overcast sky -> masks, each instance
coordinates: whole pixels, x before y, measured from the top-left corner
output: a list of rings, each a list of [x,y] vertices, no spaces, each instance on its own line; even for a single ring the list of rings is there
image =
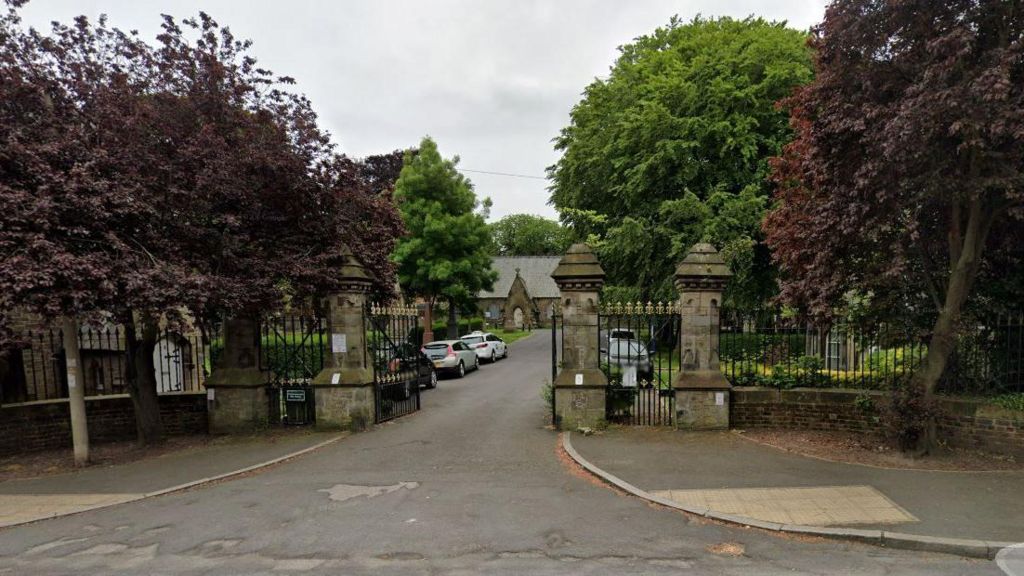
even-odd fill
[[[821,19],[826,0],[429,0],[33,0],[22,10],[26,23],[39,27],[83,13],[92,18],[105,13],[115,27],[138,30],[149,39],[158,33],[161,12],[183,18],[205,10],[239,37],[253,40],[252,52],[266,68],[297,79],[299,90],[309,95],[323,123],[343,152],[356,157],[414,146],[424,134],[434,136],[444,156],[458,155],[479,195],[493,198],[492,219],[520,211],[554,217],[544,179],[509,177],[468,172],[476,170],[544,177],[546,167],[558,160],[551,141],[568,121],[568,115],[586,85],[596,77],[605,77],[617,54],[616,47],[667,23],[674,13],[687,20],[696,15],[745,17],[752,14],[775,20],[787,20],[793,27],[805,29]]]

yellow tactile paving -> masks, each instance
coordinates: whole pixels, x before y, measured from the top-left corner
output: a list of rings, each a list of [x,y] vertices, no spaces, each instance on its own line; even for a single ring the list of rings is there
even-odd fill
[[[13,494],[0,494],[0,526],[5,526],[86,510],[98,506],[114,504],[138,499],[142,494],[108,494],[33,494],[29,495]]]
[[[897,505],[872,486],[836,486],[832,487],[805,487],[681,490],[658,490],[651,493],[696,508],[707,508],[717,512],[740,515],[759,520],[778,523],[823,526],[867,524],[890,524],[918,521],[915,517]]]

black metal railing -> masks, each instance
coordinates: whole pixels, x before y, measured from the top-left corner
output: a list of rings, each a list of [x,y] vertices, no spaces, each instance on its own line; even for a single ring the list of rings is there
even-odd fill
[[[602,305],[598,317],[598,351],[599,365],[609,381],[606,393],[606,417],[609,422],[645,426],[669,426],[675,422],[675,392],[672,384],[679,369],[678,348],[681,324],[679,311],[673,303],[632,303],[615,303]]]
[[[750,312],[723,309],[720,317],[719,356],[721,370],[732,384],[780,388],[809,387],[829,387],[871,389],[887,389],[908,379],[925,361],[929,336],[928,328],[892,322],[862,323],[838,322],[828,325],[817,325],[770,310]],[[939,391],[952,394],[993,395],[1024,391],[1024,330],[1021,314],[996,316],[987,320],[963,320],[958,336],[956,349],[939,384]]]
[[[420,407],[420,387],[429,383],[433,369],[430,363],[422,354],[416,340],[418,321],[418,313],[414,307],[367,305],[364,315],[366,330],[368,359],[373,366],[375,403],[375,422],[380,423],[418,411]]]
[[[12,339],[12,345],[0,352],[0,403],[7,404],[68,398],[66,357],[62,329],[55,327],[43,327],[24,331]],[[210,346],[199,330],[177,331],[166,329],[159,332],[153,354],[154,374],[158,393],[164,394],[201,391],[211,370]],[[77,330],[85,396],[102,396],[128,393],[127,371],[127,353],[124,327],[116,325],[99,326],[83,325]]]
[[[259,332],[259,367],[267,376],[268,421],[273,425],[296,426],[315,424],[315,391],[310,382],[323,369],[326,345],[326,320],[317,314],[286,311],[266,315],[260,319]]]
[[[323,369],[327,340],[325,319],[314,313],[300,313],[281,312],[267,315],[260,319],[259,369],[266,373],[268,384],[280,386],[296,384],[301,385],[307,384]]]

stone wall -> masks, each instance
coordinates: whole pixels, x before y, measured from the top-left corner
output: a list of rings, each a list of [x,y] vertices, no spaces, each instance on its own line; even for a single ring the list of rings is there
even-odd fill
[[[806,389],[780,390],[751,387],[734,387],[731,401],[731,424],[733,428],[778,428],[833,431],[866,432],[880,431],[881,426],[878,408],[886,402],[887,396],[884,392],[834,389]],[[1024,458],[1024,412],[1003,409],[978,400],[951,398],[941,398],[940,405],[943,415],[939,421],[938,431],[940,440],[954,446]]]
[[[48,449],[71,448],[71,437],[70,417],[67,401],[48,401],[0,407],[0,457]],[[86,398],[86,405],[90,442],[95,443],[132,440],[136,437],[134,412],[131,400],[127,395]],[[206,434],[207,430],[206,393],[165,394],[159,397],[162,421],[167,435]]]

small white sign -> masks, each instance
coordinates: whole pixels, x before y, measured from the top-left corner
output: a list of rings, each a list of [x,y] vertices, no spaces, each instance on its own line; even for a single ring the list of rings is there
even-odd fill
[[[73,389],[77,387],[77,380],[75,375],[70,373],[67,375],[68,387],[69,389]]]
[[[215,389],[213,388],[208,388],[206,392],[207,392],[207,400],[210,401],[214,401],[215,397]]]
[[[717,406],[723,406],[724,404],[724,400],[725,396],[723,392],[716,392],[715,395],[715,401]]]
[[[581,373],[577,373],[575,376],[575,385],[583,385],[584,381],[584,375]]]
[[[347,335],[343,333],[333,333],[332,336],[332,353],[347,353]]]
[[[77,367],[77,360],[74,358],[67,358],[67,366],[69,369],[73,369]]]
[[[337,372],[332,374],[331,380],[331,384],[335,384],[335,385],[340,383],[340,373],[337,373]]]

